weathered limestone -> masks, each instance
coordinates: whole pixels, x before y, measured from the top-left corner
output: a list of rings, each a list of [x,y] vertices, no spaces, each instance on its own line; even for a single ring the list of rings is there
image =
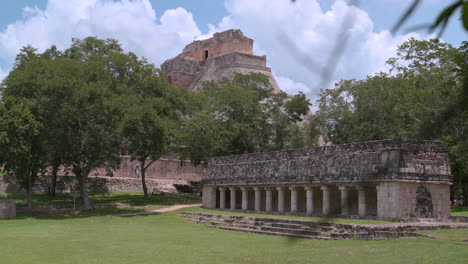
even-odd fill
[[[289,189],[291,192],[291,211],[292,213],[296,213],[298,209],[298,198],[297,187],[290,187]]]
[[[225,209],[226,199],[226,188],[221,187],[219,188],[220,196],[220,206],[219,208],[221,209]]]
[[[242,195],[242,210],[248,210],[248,188],[246,187],[241,187]]]
[[[349,210],[348,191],[348,186],[340,186],[339,189],[341,192],[341,214],[343,215],[347,215],[349,214]]]
[[[0,200],[0,219],[8,219],[15,218],[16,216],[16,202],[13,200]]]
[[[216,208],[216,203],[217,201],[216,196],[216,192],[217,188],[213,186],[204,186],[202,190],[203,193],[202,200],[203,205],[207,208],[212,209]]]
[[[284,187],[277,187],[278,195],[278,212],[284,212],[285,206],[284,191]]]
[[[255,211],[261,211],[261,187],[254,187],[255,195]]]
[[[365,188],[362,186],[357,186],[358,192],[358,208],[359,216],[363,217],[366,216],[367,212],[367,208],[365,192]]]
[[[201,90],[205,81],[219,81],[225,78],[232,79],[236,73],[248,74],[249,73],[260,73],[266,75],[269,79],[274,91],[279,93],[280,89],[276,81],[272,74],[271,69],[266,66],[266,56],[258,56],[253,54],[253,40],[244,36],[240,30],[229,30],[214,34],[212,38],[192,42],[186,46],[181,54],[174,58],[167,60],[161,65],[161,69],[166,75],[171,84],[185,87],[191,90]]]
[[[235,187],[231,187],[229,188],[230,190],[230,208],[231,210],[235,210],[236,208],[236,194],[237,188]]]
[[[443,151],[441,143],[433,141],[424,141],[403,139],[373,141],[305,149],[290,150],[225,157],[218,157],[210,160],[203,179],[204,186],[203,203],[205,207],[212,208],[227,198],[220,192],[218,196],[211,191],[210,187],[242,187],[242,210],[249,210],[310,215],[319,214],[336,216],[341,215],[345,216],[354,215],[361,217],[373,217],[393,219],[402,218],[448,218],[450,214],[449,194],[452,177],[447,154]],[[231,188],[231,209],[236,209],[235,196]],[[255,190],[249,194],[247,188]]]
[[[330,212],[330,192],[328,187],[326,186],[321,186],[321,188],[323,195],[323,199],[322,212],[324,215],[328,215]]]
[[[314,209],[313,204],[313,191],[312,187],[307,187],[305,188],[306,192],[306,211],[307,215],[311,215],[312,214]]]
[[[266,195],[266,210],[267,212],[271,212],[273,211],[272,207],[273,203],[272,198],[272,188],[270,187],[265,187]]]

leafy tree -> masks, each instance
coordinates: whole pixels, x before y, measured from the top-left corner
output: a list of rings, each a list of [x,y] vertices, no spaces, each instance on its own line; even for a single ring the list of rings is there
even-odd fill
[[[91,170],[104,166],[114,166],[118,163],[120,151],[120,136],[116,129],[121,113],[119,107],[113,104],[114,98],[125,93],[125,86],[121,85],[118,64],[122,50],[115,40],[101,40],[94,38],[88,38],[83,40],[73,40],[72,46],[64,52],[57,51],[54,46],[40,55],[31,47],[24,48],[17,57],[15,66],[4,82],[3,95],[15,98],[21,102],[28,100],[32,102],[31,111],[36,120],[41,123],[44,131],[43,144],[48,151],[43,156],[49,160],[49,164],[55,164],[62,163],[66,166],[71,167],[79,185],[84,209],[91,208],[87,192],[87,185],[86,181]]]
[[[185,111],[185,104],[180,101],[179,96],[186,97],[188,90],[181,87],[171,87],[164,77],[151,65],[147,64],[143,66],[148,69],[145,74],[141,74],[140,82],[147,83],[142,85],[133,84],[138,91],[129,94],[131,98],[127,98],[120,129],[124,140],[124,153],[129,155],[140,163],[142,184],[144,196],[148,198],[148,191],[145,179],[145,174],[148,167],[155,161],[173,149],[172,145],[178,129],[177,125],[180,121],[181,114]],[[145,89],[141,89],[144,85]]]
[[[299,122],[303,121],[303,117],[307,115],[309,111],[309,106],[310,108],[311,104],[307,99],[304,93],[303,92],[299,92],[299,94],[293,96],[290,100],[285,103],[285,108],[287,113],[290,117],[292,122]]]
[[[195,162],[201,162],[211,156],[227,155],[260,152],[287,148],[304,146],[305,142],[303,130],[299,123],[308,112],[310,104],[303,94],[290,98],[284,93],[274,93],[267,76],[256,73],[236,74],[232,80],[225,79],[217,83],[213,82],[205,83],[204,88],[198,95],[198,105],[193,116],[184,123],[183,130],[185,135],[182,153],[189,157]]]
[[[3,97],[0,103],[0,150],[0,163],[6,163],[5,170],[14,173],[17,181],[21,186],[27,190],[27,195],[28,207],[32,209],[32,197],[33,187],[39,171],[44,165],[44,161],[42,158],[44,149],[42,137],[43,137],[43,132],[41,123],[36,119],[31,111],[31,102],[27,100],[18,101],[10,97]]]
[[[449,45],[436,40],[422,41],[410,39],[398,47],[397,56],[388,60],[391,69],[389,73],[380,73],[373,76],[369,76],[364,80],[344,80],[338,83],[335,89],[323,90],[319,101],[319,110],[316,114],[314,126],[323,136],[326,142],[339,143],[397,137],[408,137],[424,139],[439,139],[445,144],[450,154],[455,181],[454,190],[464,194],[468,195],[466,164],[468,154],[466,145],[467,105],[467,90],[466,82],[468,45],[465,41],[460,49],[456,49]]]

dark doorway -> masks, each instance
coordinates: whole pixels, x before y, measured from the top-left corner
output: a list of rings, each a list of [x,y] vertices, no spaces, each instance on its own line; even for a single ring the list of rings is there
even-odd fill
[[[208,57],[208,50],[205,50],[204,52],[204,56],[203,57],[205,61]]]

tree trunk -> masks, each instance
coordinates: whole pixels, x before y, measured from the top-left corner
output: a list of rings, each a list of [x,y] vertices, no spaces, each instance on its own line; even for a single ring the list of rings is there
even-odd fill
[[[82,174],[76,174],[77,179],[80,190],[80,194],[83,204],[83,208],[84,210],[88,210],[92,209],[92,207],[90,203],[87,188],[87,174],[86,176]]]
[[[49,191],[49,196],[54,197],[56,196],[56,191],[57,179],[57,175],[58,169],[60,165],[59,163],[55,163],[54,165],[53,163],[52,172],[51,185]]]
[[[31,213],[32,210],[32,181],[32,177],[31,173],[28,173],[28,185],[27,196],[27,200],[28,208]]]
[[[142,186],[144,194],[144,197],[149,197],[145,177],[146,168],[145,167],[145,161],[140,161],[141,165],[141,178]]]
[[[468,207],[468,190],[464,190],[463,195],[464,201],[463,206]]]

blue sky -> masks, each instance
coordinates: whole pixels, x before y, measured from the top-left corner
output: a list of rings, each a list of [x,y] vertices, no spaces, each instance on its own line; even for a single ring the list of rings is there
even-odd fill
[[[239,28],[249,37],[255,40],[254,52],[259,55],[267,55],[267,60],[281,88],[290,93],[305,92],[312,98],[316,97],[317,93],[323,86],[320,77],[299,63],[278,38],[280,33],[286,33],[296,46],[319,63],[324,64],[337,38],[342,17],[349,12],[354,15],[354,23],[350,26],[351,38],[345,54],[341,59],[333,76],[333,82],[340,79],[361,78],[385,69],[385,61],[395,54],[396,47],[411,36],[421,39],[429,38],[425,32],[406,32],[404,28],[433,21],[440,10],[447,4],[447,0],[423,0],[419,9],[398,34],[392,36],[389,31],[411,0],[361,0],[359,7],[350,6],[346,1],[332,0],[297,0],[294,5],[288,0],[105,0],[0,0],[0,80],[4,77],[11,68],[15,55],[22,46],[30,44],[42,51],[54,44],[63,50],[69,46],[72,37],[82,38],[90,35],[105,38],[110,37],[118,39],[126,50],[135,52],[138,56],[144,56],[157,65],[179,53],[185,45],[193,40],[210,37],[213,33],[231,28]],[[455,16],[451,21],[442,39],[456,46],[468,38],[467,32],[462,29],[460,21]]]

